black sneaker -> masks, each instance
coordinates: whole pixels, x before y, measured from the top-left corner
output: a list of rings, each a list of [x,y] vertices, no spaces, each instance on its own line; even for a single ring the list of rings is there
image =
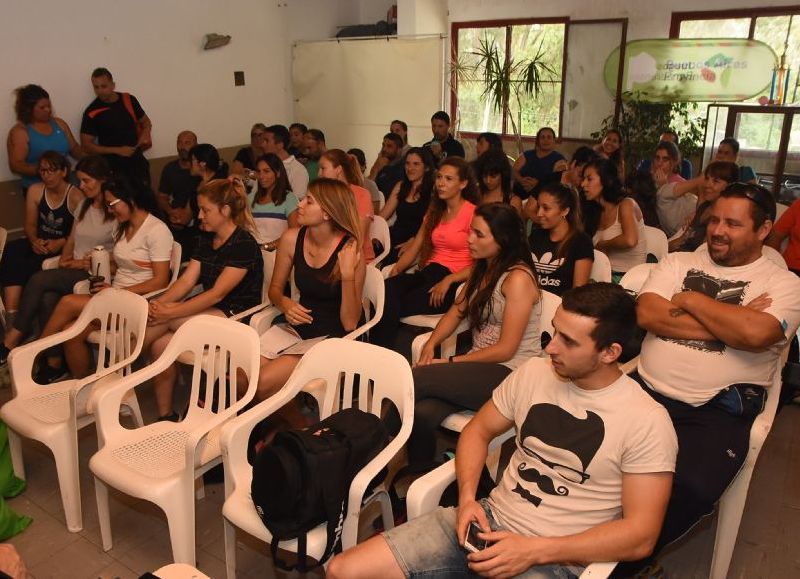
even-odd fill
[[[39,384],[44,385],[50,384],[59,381],[68,376],[68,373],[64,367],[59,367],[57,368],[45,363],[40,367],[38,371],[34,376],[34,381]]]
[[[10,353],[10,349],[2,342],[0,342],[0,368],[1,368],[7,365],[7,360]]]
[[[173,411],[170,414],[157,418],[157,422],[168,421],[176,423],[182,421],[180,416],[177,412]]]

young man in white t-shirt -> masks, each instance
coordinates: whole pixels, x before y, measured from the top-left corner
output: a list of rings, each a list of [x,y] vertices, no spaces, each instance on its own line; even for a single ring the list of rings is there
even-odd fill
[[[599,283],[567,291],[554,318],[555,335],[546,350],[552,359],[533,358],[510,374],[460,435],[456,456],[459,507],[435,511],[370,540],[332,559],[327,577],[352,579],[372,577],[461,576],[473,572],[486,576],[575,577],[588,562],[639,559],[649,554],[656,541],[668,499],[677,448],[675,435],[666,411],[619,369],[617,361],[636,324],[633,300],[617,285]],[[475,501],[478,482],[491,440],[513,427],[516,431],[516,449],[500,483],[486,501]],[[484,531],[478,535],[490,544],[483,550],[469,554],[463,547],[468,526],[474,521]]]
[[[761,255],[764,240],[770,232],[775,214],[775,202],[768,190],[753,184],[734,183],[724,189],[712,207],[706,233],[707,245],[691,253],[673,253],[657,265],[640,291],[637,307],[639,325],[648,330],[641,351],[638,373],[645,390],[666,408],[673,421],[680,445],[673,491],[664,524],[655,552],[690,529],[701,518],[710,512],[741,467],[748,453],[750,429],[766,398],[765,388],[771,385],[780,354],[800,324],[800,278]],[[615,569],[615,576],[627,576],[637,571],[632,564]]]

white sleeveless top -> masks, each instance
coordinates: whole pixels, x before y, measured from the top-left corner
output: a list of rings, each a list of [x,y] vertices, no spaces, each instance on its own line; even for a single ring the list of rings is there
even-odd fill
[[[473,328],[472,335],[472,347],[470,352],[480,350],[496,344],[499,341],[506,300],[501,291],[502,286],[506,278],[511,271],[518,269],[527,273],[535,280],[532,273],[525,268],[515,267],[502,274],[498,280],[492,294],[492,306],[491,313],[487,321],[481,329]],[[513,370],[532,357],[537,357],[541,355],[541,342],[540,319],[542,306],[540,301],[533,305],[528,322],[523,333],[519,346],[511,359],[501,363]]]
[[[626,272],[633,267],[646,262],[646,248],[645,225],[641,210],[634,199],[627,197],[617,204],[615,220],[608,228],[597,231],[593,238],[594,246],[598,242],[612,239],[622,234],[622,227],[619,218],[619,206],[626,201],[634,204],[634,212],[638,241],[634,247],[622,250],[618,249],[611,249],[606,252],[613,272]]]
[[[103,209],[90,206],[81,220],[77,215],[74,227],[74,244],[73,259],[81,259],[96,246],[103,246],[108,252],[112,250],[114,243],[113,235],[118,225],[116,219],[104,220],[105,213]]]

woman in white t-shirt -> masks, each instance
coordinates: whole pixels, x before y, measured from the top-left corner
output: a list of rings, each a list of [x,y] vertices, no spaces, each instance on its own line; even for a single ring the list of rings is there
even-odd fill
[[[584,168],[582,185],[587,201],[599,204],[602,210],[598,228],[593,238],[594,248],[608,255],[614,279],[618,282],[622,275],[634,266],[646,262],[646,245],[643,214],[635,200],[627,196],[622,187],[616,167],[611,161],[604,159],[589,162]]]
[[[172,235],[168,227],[152,213],[157,211],[155,197],[151,191],[136,187],[125,180],[105,182],[102,188],[106,204],[119,224],[115,236],[111,265],[114,276],[111,286],[128,290],[141,295],[165,288],[169,280],[169,264],[173,242]],[[106,280],[92,285],[90,295],[69,294],[61,299],[42,333],[42,337],[48,336],[64,329],[74,321],[94,294],[109,286]],[[91,358],[86,339],[91,329],[64,344],[64,352],[71,375],[77,378],[86,376],[89,372]],[[49,357],[36,378],[37,383],[51,383],[64,375],[60,357]]]

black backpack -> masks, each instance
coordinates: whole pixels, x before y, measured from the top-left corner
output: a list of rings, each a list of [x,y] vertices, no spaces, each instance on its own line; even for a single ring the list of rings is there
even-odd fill
[[[273,537],[270,547],[274,563],[283,569],[307,572],[306,555],[306,533],[327,520],[327,544],[319,564],[324,563],[333,553],[341,550],[341,534],[347,507],[347,501],[351,483],[356,474],[387,445],[389,437],[383,422],[375,415],[352,408],[335,413],[316,425],[305,429],[278,432],[271,443],[259,452],[254,462],[251,495],[259,515]],[[277,557],[279,541],[298,539],[297,562],[295,566],[288,565]]]

